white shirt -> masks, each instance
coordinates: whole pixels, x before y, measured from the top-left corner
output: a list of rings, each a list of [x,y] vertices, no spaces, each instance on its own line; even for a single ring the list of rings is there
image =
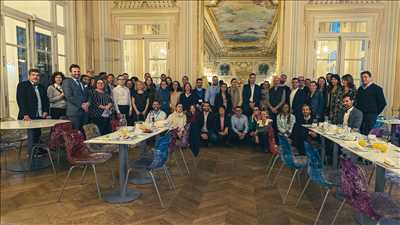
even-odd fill
[[[37,99],[38,103],[38,111],[37,113],[39,117],[42,117],[43,112],[42,109],[42,105],[40,93],[38,89],[38,83],[36,86],[35,84],[31,82],[32,86],[33,85]]]
[[[251,102],[253,102],[254,96],[255,84],[251,85],[250,83],[251,94],[249,100]]]
[[[148,115],[147,114],[146,121],[144,122],[149,123],[153,122],[153,118],[154,118],[154,122],[165,120],[167,116],[166,113],[161,110],[155,111],[156,110],[152,110]]]
[[[293,101],[296,94],[299,89],[300,88],[295,88],[297,89],[292,90],[290,94],[290,106],[292,106]]]
[[[346,111],[343,118],[343,126],[346,127],[347,127],[349,123],[348,122],[350,114],[353,109],[353,107],[352,107]]]
[[[207,120],[209,112],[203,112],[204,116],[204,122],[203,126],[201,130],[203,132],[208,132],[207,127]]]
[[[113,89],[112,90],[112,95],[114,102],[115,108],[118,114],[120,112],[118,108],[118,105],[125,105],[129,106],[131,112],[131,100],[130,91],[127,87],[123,86],[118,86]]]

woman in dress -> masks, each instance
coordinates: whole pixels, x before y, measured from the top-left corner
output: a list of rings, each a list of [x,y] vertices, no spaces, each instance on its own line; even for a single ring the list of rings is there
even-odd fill
[[[214,105],[214,111],[216,111],[222,106],[224,106],[226,113],[229,114],[232,112],[232,101],[231,96],[228,92],[228,88],[226,83],[222,83],[220,87],[220,92],[216,95]]]
[[[273,120],[269,119],[269,115],[267,110],[264,110],[260,112],[259,118],[256,125],[256,140],[257,140],[256,144],[260,144],[260,146],[263,152],[267,152],[269,151],[276,152],[278,151],[278,147],[276,143],[274,130],[272,126],[272,121]]]
[[[178,81],[174,81],[172,84],[172,87],[170,97],[170,104],[171,112],[174,112],[175,110],[175,108],[179,101],[179,98],[182,92],[180,91],[181,89],[180,85]]]
[[[147,93],[149,98],[149,102],[150,106],[151,106],[155,98],[156,92],[156,86],[153,81],[153,79],[149,76],[145,78],[145,90]]]
[[[50,115],[52,119],[60,119],[61,117],[65,117],[66,113],[66,101],[64,95],[64,93],[61,86],[64,79],[64,76],[62,72],[54,72],[51,78],[51,80],[52,84],[48,87],[47,91],[47,95],[50,103]]]
[[[111,132],[111,117],[113,105],[113,101],[111,97],[105,90],[105,82],[100,79],[96,81],[96,88],[92,95],[90,96],[89,101],[90,104],[89,109],[89,113],[91,120],[96,124],[102,136]]]
[[[313,115],[313,116],[318,122],[322,122],[323,121],[325,106],[324,98],[322,93],[321,91],[317,89],[317,82],[315,81],[311,81],[309,87],[309,93],[310,105]]]
[[[192,87],[190,83],[185,83],[183,89],[184,87],[184,92],[180,94],[179,101],[180,104],[182,104],[184,111],[189,111],[189,110],[192,105],[196,105],[197,101],[195,96],[192,93]]]
[[[357,90],[355,86],[353,76],[349,74],[345,74],[342,78],[343,96],[346,95],[352,96],[351,97],[352,99],[356,99],[356,94]],[[354,104],[355,106],[355,101]]]
[[[328,115],[328,108],[329,104],[328,97],[328,88],[326,79],[322,76],[318,78],[318,90],[322,93],[324,101],[324,117],[327,115]],[[324,120],[324,118],[322,118],[321,119],[323,122]]]
[[[332,124],[338,124],[339,122],[339,116],[341,111],[343,107],[342,101],[343,91],[340,81],[340,76],[336,74],[332,74],[331,77],[331,87],[329,91],[329,119]]]
[[[150,103],[148,92],[145,91],[145,87],[142,81],[137,81],[135,87],[136,85],[136,91],[132,93],[132,98],[131,96],[132,101],[133,113],[132,113],[134,122],[135,121],[144,121],[146,117],[146,114],[148,110]]]

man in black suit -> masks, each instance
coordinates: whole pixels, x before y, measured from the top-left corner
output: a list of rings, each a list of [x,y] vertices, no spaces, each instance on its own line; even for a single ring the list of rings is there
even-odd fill
[[[214,126],[215,120],[214,116],[211,111],[210,104],[211,103],[205,102],[202,105],[202,111],[198,119],[198,124],[201,130],[201,134],[200,136],[201,140],[204,144],[208,144],[208,142],[215,142],[215,140],[211,140],[216,137],[214,133],[215,131]]]
[[[300,119],[302,116],[302,106],[306,104],[308,104],[308,95],[305,89],[301,89],[300,86],[298,79],[299,78],[293,78],[292,81],[292,88],[293,88],[290,94],[290,104],[292,111],[296,118],[296,121]]]
[[[242,107],[245,115],[250,116],[252,107],[257,106],[259,106],[259,104],[261,96],[261,90],[260,86],[255,83],[256,81],[256,75],[252,72],[249,76],[249,83],[244,85],[243,87],[242,96]]]
[[[18,119],[28,121],[36,119],[44,119],[48,116],[49,108],[49,102],[45,88],[39,83],[40,79],[40,74],[38,69],[30,69],[28,75],[28,80],[20,82],[17,87],[17,102],[19,109]],[[39,129],[28,129],[28,152],[31,156],[33,145],[39,142],[41,133],[40,127]]]
[[[63,81],[62,86],[67,103],[66,110],[66,114],[69,120],[71,121],[74,128],[82,130],[82,126],[87,122],[88,118],[88,113],[89,105],[88,101],[87,90],[81,82],[80,79],[80,69],[79,65],[72,64],[69,69],[71,74],[71,78]]]
[[[287,76],[286,74],[281,74],[280,79],[280,85],[285,91],[286,97],[285,102],[288,103],[289,103],[289,98],[291,90],[289,86],[287,84],[286,86]]]
[[[341,113],[339,117],[339,123],[346,127],[350,127],[352,129],[359,130],[361,126],[363,118],[363,115],[361,111],[355,107],[353,105],[354,100],[351,95],[344,95],[343,98],[343,105],[345,109],[345,111],[341,112]]]
[[[363,120],[361,125],[360,132],[365,135],[369,134],[370,131],[373,127],[378,115],[382,113],[387,103],[386,102],[384,94],[382,88],[374,83],[373,82],[371,73],[369,71],[365,71],[360,74],[361,75],[362,85],[358,89],[356,99],[356,107],[362,111],[363,115]]]

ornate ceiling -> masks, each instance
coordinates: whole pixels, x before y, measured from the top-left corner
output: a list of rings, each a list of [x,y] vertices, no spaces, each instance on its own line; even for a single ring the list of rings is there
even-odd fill
[[[277,8],[278,4],[276,1],[268,0],[244,0],[238,1],[218,0],[212,0],[207,2],[206,7],[207,11],[210,15],[211,20],[217,31],[215,35],[223,42],[223,50],[222,54],[226,56],[236,56],[253,55],[255,56],[272,54],[274,48],[268,47],[269,40],[273,32],[274,25],[276,21]]]

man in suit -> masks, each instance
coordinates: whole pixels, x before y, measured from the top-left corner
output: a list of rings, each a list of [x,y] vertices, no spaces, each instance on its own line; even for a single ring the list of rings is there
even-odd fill
[[[243,111],[245,115],[250,116],[251,114],[251,108],[255,106],[259,106],[261,95],[261,90],[260,86],[255,83],[256,81],[256,75],[252,72],[249,76],[249,82],[243,86],[242,97],[242,105]]]
[[[297,78],[293,78],[292,81],[292,88],[293,88],[290,94],[290,104],[292,111],[296,118],[296,121],[300,119],[302,116],[302,109],[303,105],[308,104],[308,96],[306,91],[304,90],[306,89],[301,89],[300,86],[299,82]]]
[[[341,113],[340,117],[339,118],[339,123],[346,127],[350,127],[352,129],[356,129],[357,131],[360,129],[363,119],[363,115],[361,111],[355,107],[353,106],[354,100],[351,95],[344,95],[343,98],[343,105],[345,109],[345,111]]]
[[[291,90],[289,86],[287,84],[286,86],[287,76],[286,74],[281,74],[280,79],[280,86],[285,90],[286,96],[285,102],[288,103],[289,103],[289,98]]]
[[[28,121],[36,119],[44,119],[48,116],[49,108],[49,102],[45,88],[39,83],[40,79],[40,73],[38,69],[30,69],[28,75],[28,80],[20,82],[17,87],[17,102],[19,109],[18,119]],[[33,145],[39,142],[40,138],[41,132],[40,128],[36,129],[28,129],[28,152],[31,156]]]
[[[374,124],[378,115],[383,112],[384,109],[387,104],[385,98],[382,88],[373,82],[372,75],[369,71],[364,71],[359,75],[361,75],[362,85],[358,89],[356,97],[356,106],[363,114],[363,119],[362,124],[360,128],[360,132],[365,135],[368,135]]]
[[[80,78],[80,69],[79,65],[72,64],[69,69],[71,74],[71,78],[63,81],[62,86],[67,103],[66,110],[66,114],[69,120],[71,121],[74,128],[82,130],[82,126],[87,122],[89,105],[88,100],[87,91],[83,84],[81,83]]]
[[[200,108],[205,100],[205,96],[206,90],[207,89],[203,88],[203,79],[201,78],[197,78],[196,81],[196,88],[194,89],[192,94],[193,94],[196,100],[196,105],[200,110]]]
[[[204,102],[202,105],[202,113],[200,113],[200,115],[198,119],[198,124],[201,130],[201,135],[200,135],[202,143],[208,144],[208,142],[215,142],[215,140],[212,140],[216,138],[215,133],[214,124],[215,120],[213,115],[211,111],[211,107],[209,102]]]

